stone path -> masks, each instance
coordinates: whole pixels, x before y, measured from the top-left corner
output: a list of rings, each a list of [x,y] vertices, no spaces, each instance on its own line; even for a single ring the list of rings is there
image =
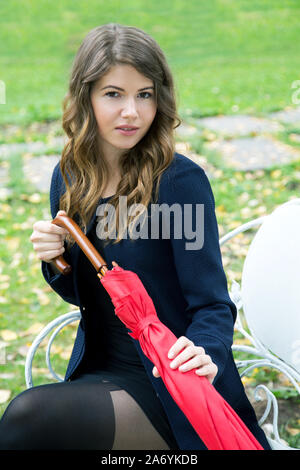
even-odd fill
[[[40,156],[33,157],[27,156],[24,162],[23,169],[25,177],[34,184],[38,191],[43,192],[48,191],[50,187],[51,179],[52,172],[55,166],[58,162],[60,157],[59,155],[44,155]]]
[[[276,164],[283,164],[300,158],[299,150],[297,150],[270,137],[256,136],[252,137],[249,137],[237,139],[233,139],[230,141],[217,141],[206,144],[206,149],[217,151],[222,154],[228,165],[238,170],[254,170],[268,168]]]
[[[246,136],[252,133],[263,133],[267,132],[272,133],[283,130],[283,126],[278,121],[241,115],[236,115],[232,116],[221,116],[204,118],[195,120],[196,123],[202,128],[206,128],[216,132],[220,135],[234,138],[237,136]]]
[[[55,147],[59,152],[63,145],[63,138],[52,138],[50,144],[43,142],[37,141],[39,142],[22,143],[18,143],[4,144],[0,145],[0,158],[2,159],[9,158],[11,154],[18,153],[28,153],[35,154],[39,155],[51,148]]]
[[[296,160],[300,160],[300,149],[283,143],[277,138],[277,133],[282,132],[286,126],[291,126],[295,129],[300,129],[300,107],[283,110],[276,113],[272,113],[263,118],[243,115],[223,116],[217,116],[191,120],[189,123],[183,123],[176,131],[177,139],[176,150],[186,155],[204,168],[209,177],[213,177],[215,168],[210,161],[210,152],[217,152],[224,166],[241,171],[251,171],[268,168],[275,164],[283,164]],[[51,175],[54,167],[59,160],[64,141],[63,137],[52,137],[46,142],[36,142],[4,144],[0,145],[0,199],[4,199],[10,190],[6,187],[9,180],[9,161],[11,156],[16,153],[21,154],[23,161],[23,169],[26,179],[33,184],[37,191],[45,192],[49,191]],[[202,156],[194,152],[191,144],[196,137],[205,139]],[[58,124],[44,124],[34,123],[31,128],[46,134],[48,129],[58,128]],[[291,136],[291,142],[300,143],[300,134],[296,132]],[[15,125],[5,129],[6,135],[13,134],[18,129]]]
[[[228,116],[217,116],[193,120],[193,125],[184,125],[179,127],[177,131],[178,137],[183,140],[193,139],[199,132],[203,137],[207,136],[209,141],[204,144],[204,155],[208,151],[213,151],[220,155],[224,165],[242,171],[249,171],[268,168],[273,165],[278,164],[284,164],[294,160],[300,159],[300,148],[299,150],[290,145],[284,144],[276,138],[276,133],[284,131],[286,124],[293,125],[300,130],[300,108],[296,108],[275,113],[271,113],[265,118],[260,118],[249,116],[240,115]],[[293,134],[293,142],[300,142],[300,134]]]

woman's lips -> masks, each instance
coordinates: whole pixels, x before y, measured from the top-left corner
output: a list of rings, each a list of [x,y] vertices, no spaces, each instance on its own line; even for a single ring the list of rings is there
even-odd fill
[[[128,128],[116,128],[117,132],[118,131],[123,135],[130,136],[135,134],[138,130],[138,128],[130,128],[128,125]]]

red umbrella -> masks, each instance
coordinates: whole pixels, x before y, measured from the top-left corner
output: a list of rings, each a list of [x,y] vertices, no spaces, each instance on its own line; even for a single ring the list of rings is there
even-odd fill
[[[155,365],[167,389],[206,446],[210,450],[264,450],[236,413],[211,384],[206,377],[198,376],[191,370],[184,373],[170,368],[170,360],[167,356],[169,349],[173,346],[177,339],[170,329],[159,320],[153,302],[136,273],[123,269],[117,265],[112,270],[108,270],[104,260],[73,220],[66,216],[57,216],[52,222],[65,228],[69,231],[92,263],[97,271],[100,281],[110,296],[115,308],[115,313],[131,332],[131,336],[138,340],[144,353]],[[55,261],[58,268],[63,272],[65,268],[70,269],[61,255]]]

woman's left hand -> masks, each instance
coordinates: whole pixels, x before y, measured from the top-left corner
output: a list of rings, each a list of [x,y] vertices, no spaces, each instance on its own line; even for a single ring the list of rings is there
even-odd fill
[[[210,383],[212,383],[217,373],[218,369],[216,365],[212,361],[211,357],[205,353],[204,347],[199,346],[195,346],[193,342],[185,336],[181,336],[170,349],[168,353],[168,358],[174,360],[170,363],[170,367],[173,369],[179,368],[179,371],[185,372],[194,369],[196,374],[200,376],[206,376]],[[152,372],[156,378],[161,377],[155,365]]]

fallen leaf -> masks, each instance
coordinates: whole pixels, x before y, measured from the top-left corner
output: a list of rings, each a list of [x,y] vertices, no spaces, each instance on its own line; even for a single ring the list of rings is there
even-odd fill
[[[286,429],[290,435],[295,436],[299,434],[300,434],[300,429],[294,428],[287,426],[286,425]]]
[[[241,379],[241,380],[243,384],[244,385],[251,384],[256,381],[255,380],[255,379],[251,377],[249,377],[243,376]]]
[[[235,221],[231,221],[229,227],[229,229],[230,231],[236,228],[241,225],[241,222],[237,220],[233,220]]]
[[[9,380],[15,378],[15,374],[13,373],[1,373],[0,375],[0,379],[5,379]]]
[[[239,181],[243,181],[244,179],[244,175],[242,173],[236,172],[235,175],[235,179]]]
[[[13,374],[12,372],[6,372],[8,373],[0,374],[0,379],[7,380],[15,379],[16,375],[17,374]]]
[[[36,193],[33,194],[28,197],[28,200],[32,203],[39,203],[41,202],[41,198],[40,194]]]
[[[29,349],[30,348],[26,345],[22,345],[24,346],[20,346],[18,349],[18,352],[21,356],[26,357]]]
[[[24,214],[25,210],[25,208],[21,206],[22,207],[17,208],[16,212],[19,216],[20,215]]]
[[[32,373],[39,374],[43,374],[41,375],[48,374],[49,374],[49,369],[47,368],[42,368],[32,367]]]
[[[284,374],[280,374],[278,378],[279,382],[284,386],[286,387],[290,387],[291,386],[291,382]]]
[[[14,238],[5,238],[5,242],[4,240],[5,246],[6,246],[12,251],[14,251],[19,247],[20,239],[16,237]]]
[[[38,297],[38,301],[39,301],[41,305],[48,305],[50,302],[50,300],[48,296],[42,290],[38,288],[34,288],[33,291]]]
[[[273,190],[271,188],[267,188],[263,190],[262,193],[264,196],[267,196],[272,194]]]
[[[11,268],[15,267],[19,265],[23,257],[22,253],[20,252],[18,252],[13,254],[13,259],[10,265]]]
[[[69,360],[70,357],[72,352],[73,346],[74,345],[71,345],[67,347],[59,354],[62,359]]]
[[[10,390],[0,389],[0,402],[1,404],[5,403],[9,399],[11,395],[11,391]]]
[[[270,173],[272,179],[275,179],[280,177],[282,173],[280,169],[278,169],[273,171],[272,170],[271,175]]]
[[[57,345],[53,344],[51,346],[51,353],[54,354],[60,354],[64,351],[63,350],[62,346]]]
[[[241,214],[242,218],[251,218],[251,211],[249,207],[246,207],[241,209]]]
[[[53,290],[48,284],[43,290],[45,291],[43,292],[51,292],[52,294]],[[39,270],[40,268],[40,263],[38,266]]]
[[[14,331],[8,330],[2,330],[0,331],[1,337],[2,337],[4,341],[9,341],[16,340],[18,336]]]
[[[234,344],[239,345],[251,345],[251,343],[249,339],[245,338],[239,338],[241,339],[236,339],[234,340]]]
[[[33,324],[28,328],[28,329],[24,331],[19,333],[19,336],[23,337],[26,336],[39,334],[42,329],[43,329],[44,325],[44,324],[37,322]]]
[[[226,212],[225,208],[223,204],[222,204],[216,207],[216,209],[217,215],[220,216],[223,214],[227,213]]]
[[[248,200],[248,204],[250,207],[254,207],[258,205],[259,201],[257,199],[253,199],[249,201]]]
[[[5,290],[9,288],[10,284],[7,282],[0,284],[0,289],[4,291]]]
[[[3,212],[7,213],[11,211],[11,207],[7,204],[2,204],[1,207],[1,212]]]
[[[13,229],[18,230],[25,230],[31,228],[32,228],[33,223],[32,225],[31,219],[22,223],[15,223],[12,225]]]

